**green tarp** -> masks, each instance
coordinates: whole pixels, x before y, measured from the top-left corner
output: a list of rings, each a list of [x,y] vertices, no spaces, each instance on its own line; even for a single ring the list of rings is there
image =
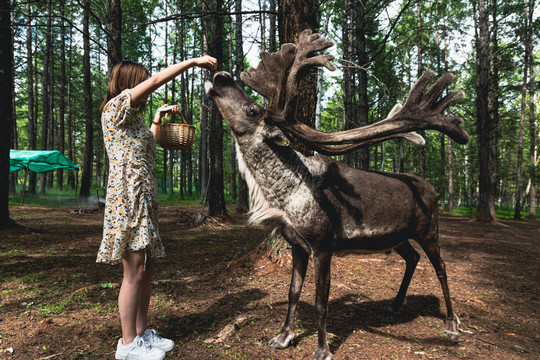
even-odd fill
[[[10,172],[11,172],[26,168],[37,173],[44,173],[58,169],[78,170],[80,168],[58,150],[10,150]]]

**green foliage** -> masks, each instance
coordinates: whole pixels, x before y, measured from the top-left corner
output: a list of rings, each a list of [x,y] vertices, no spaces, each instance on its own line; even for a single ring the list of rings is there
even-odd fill
[[[365,4],[365,32],[367,59],[365,64],[352,64],[366,69],[368,76],[369,123],[383,120],[395,104],[406,99],[408,91],[418,74],[418,40],[421,45],[423,70],[432,69],[439,75],[447,71],[455,72],[456,78],[451,90],[464,89],[467,95],[464,100],[452,107],[450,114],[464,118],[463,126],[472,137],[466,146],[452,144],[454,195],[457,205],[474,206],[478,193],[478,148],[476,138],[476,88],[473,3],[460,0],[423,1],[421,11],[422,31],[418,39],[416,3],[387,0]],[[157,0],[123,0],[123,56],[142,63],[154,74],[172,62],[202,55],[203,39],[201,22],[199,2],[193,0],[163,3]],[[498,138],[498,206],[512,206],[514,202],[519,124],[521,113],[521,85],[523,81],[524,26],[524,0],[498,3],[498,29],[499,47],[497,55],[500,83]],[[15,2],[13,16],[14,27],[17,148],[28,149],[29,76],[33,78],[34,108],[38,149],[41,142],[43,65],[46,29],[46,2],[30,2],[31,22],[27,23],[25,2]],[[85,147],[85,124],[81,35],[82,9],[79,2],[66,1],[64,14],[66,58],[66,74],[71,96],[62,87],[60,5],[55,3],[53,18],[54,100],[56,129],[61,121],[72,122],[73,161],[81,165]],[[346,9],[344,0],[322,3],[321,32],[337,43],[330,51],[337,56],[335,62],[340,71],[333,73],[324,72],[321,123],[321,131],[338,131],[343,129],[344,119],[343,86],[343,26],[359,26],[344,22],[351,10],[358,11],[359,1],[349,1]],[[94,130],[94,189],[103,193],[106,169],[106,155],[103,148],[99,108],[107,87],[106,24],[106,0],[91,0],[91,65]],[[164,103],[185,103],[183,112],[197,130],[197,140],[192,149],[192,194],[188,201],[200,201],[201,188],[205,186],[199,182],[199,150],[201,109],[205,106],[200,69],[191,69],[183,76],[161,88],[150,97],[146,117],[149,123],[156,109]],[[418,148],[406,142],[394,140],[370,147],[370,169],[397,172],[402,165],[405,172],[418,173]],[[440,193],[447,180],[448,162],[448,137],[444,141],[445,148],[441,150],[441,135],[436,132],[426,132],[426,177]],[[224,124],[224,176],[226,199],[232,200],[232,179],[235,162],[232,151],[230,129]],[[59,200],[27,196],[26,203],[75,201],[73,189],[57,193],[54,189],[47,189],[48,195]],[[225,59],[233,58],[234,16],[225,22],[223,49]],[[527,187],[530,133],[526,127],[524,134],[523,188]],[[29,24],[32,31],[32,52],[33,74],[27,70],[26,29]],[[163,150],[158,148],[155,171],[159,181],[164,182]],[[165,186],[160,187],[162,201],[176,201],[180,185],[174,184],[174,194],[164,194]],[[175,178],[179,177],[181,152],[173,152]],[[537,78],[540,53],[536,37],[534,42],[535,72]],[[59,114],[58,107],[62,90],[66,97],[66,114]],[[537,15],[533,20],[533,35],[540,31],[540,21]],[[248,88],[249,95],[263,105],[265,100]],[[257,17],[244,17],[245,22],[260,22]],[[536,106],[536,135],[538,131],[539,106]],[[15,205],[20,199],[14,196],[9,201]],[[228,60],[221,69],[230,71]],[[66,129],[65,142],[67,147],[68,134]],[[165,40],[165,26],[169,35]],[[169,21],[158,21],[169,16]]]

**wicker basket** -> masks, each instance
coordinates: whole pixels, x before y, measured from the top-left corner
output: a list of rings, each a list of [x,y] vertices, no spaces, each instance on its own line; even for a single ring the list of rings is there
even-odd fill
[[[182,114],[180,113],[183,123],[163,123],[160,128],[158,140],[161,147],[167,150],[187,150],[193,145],[195,138],[195,128],[193,125],[187,124]]]

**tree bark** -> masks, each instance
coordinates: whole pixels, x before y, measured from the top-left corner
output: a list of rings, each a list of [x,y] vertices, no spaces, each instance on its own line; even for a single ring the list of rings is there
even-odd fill
[[[16,127],[17,122],[15,98],[15,94],[14,93],[11,99],[12,105],[12,115],[11,124],[12,122],[10,137],[10,149],[18,150],[18,136],[17,125]],[[17,175],[18,172],[9,172],[9,193],[14,194],[16,193]],[[14,33],[18,30],[14,29],[12,31],[12,44],[16,44],[15,43]],[[13,74],[12,79],[12,88],[15,89],[15,77]]]
[[[59,99],[59,118],[58,149],[63,155],[65,152],[65,103],[66,81],[66,51],[65,47],[66,41],[66,37],[64,24],[65,10],[65,0],[60,0],[61,19],[60,20],[61,42],[60,46],[61,50],[61,66],[60,73],[61,79]],[[63,169],[57,169],[57,188],[62,191],[63,181]]]
[[[52,40],[50,35],[52,32],[52,14],[53,4],[52,0],[47,0],[47,15],[46,38],[46,42],[43,63],[43,82],[42,86],[43,90],[42,99],[42,110],[43,114],[42,119],[41,144],[41,149],[44,150],[48,149],[49,125],[52,120],[50,117],[50,110],[51,106],[49,92],[50,94],[50,85],[51,81],[49,68],[52,67]],[[45,194],[47,185],[47,178],[46,174],[41,174],[40,179],[39,194]]]
[[[90,195],[90,191],[92,172],[93,148],[93,117],[92,112],[93,108],[92,99],[90,59],[90,41],[89,32],[90,0],[85,0],[84,4],[83,27],[83,79],[84,97],[86,124],[85,131],[86,129],[86,139],[81,180],[81,186],[79,194],[82,199],[87,199]]]
[[[269,44],[268,49],[269,53],[277,51],[276,36],[276,0],[269,0],[270,5],[269,26]],[[238,16],[240,16],[240,22],[241,20],[241,15],[237,15],[237,25],[238,23]],[[239,1],[240,0],[235,0],[235,3]],[[236,36],[238,39],[238,34]],[[241,11],[241,5],[240,8]],[[241,24],[240,27],[241,30]]]
[[[529,2],[526,0],[525,7],[525,24],[524,29],[525,33],[523,37],[525,48],[523,60],[523,77],[521,93],[521,106],[518,141],[517,157],[516,180],[515,199],[514,214],[513,219],[521,219],[522,177],[523,159],[524,141],[525,121],[527,106],[527,100],[528,78],[529,74],[528,70],[530,51],[528,44],[528,30],[529,26],[528,21],[528,10]]]
[[[168,193],[170,198],[174,198],[174,165],[175,161],[178,156],[178,151],[171,150],[169,153],[168,179]],[[177,62],[176,55],[178,51],[178,30],[177,23],[175,20],[174,25],[174,34],[173,52],[172,56],[173,56],[172,62],[173,64]],[[171,80],[171,99],[169,105],[178,103],[177,99],[178,99],[176,83],[176,79]],[[173,116],[175,117],[171,117],[171,121],[177,117]],[[182,196],[182,190],[180,190],[180,196]]]
[[[298,34],[306,29],[310,29],[314,32],[318,32],[320,24],[320,10],[318,2],[297,0],[279,0],[278,25],[280,43],[297,43]],[[317,78],[318,74],[316,70],[313,70],[299,81],[298,92],[302,94],[298,99],[296,103],[296,119],[301,122],[315,128],[316,103],[317,99]],[[314,153],[299,141],[293,141],[293,148],[308,156]]]
[[[235,78],[239,87],[244,88],[244,84],[240,77],[240,75],[244,68],[243,38],[242,35],[242,16],[240,13],[242,9],[241,5],[242,1],[240,0],[235,0],[235,9],[236,13],[235,17],[235,63],[234,70]],[[248,211],[249,207],[248,190],[246,182],[239,173],[238,176],[238,192],[237,211],[243,213]],[[275,51],[276,46],[275,29],[276,31],[275,23],[276,19],[275,16],[270,15],[269,51],[271,52]],[[273,3],[273,8],[275,12],[275,0],[271,0],[271,10]]]
[[[356,55],[360,66],[357,73],[358,81],[358,98],[357,111],[358,115],[357,124],[359,127],[368,125],[369,121],[369,109],[367,88],[368,88],[368,75],[365,68],[368,64],[368,58],[366,38],[366,12],[365,3],[359,0],[355,0],[356,4],[355,7],[357,11],[355,19],[355,27]],[[370,161],[369,156],[369,148],[367,147],[357,151],[358,157],[358,168],[368,170]]]
[[[344,106],[343,113],[343,130],[349,130],[357,127],[353,99],[354,95],[353,88],[354,76],[353,65],[354,61],[353,56],[353,42],[354,44],[353,30],[349,24],[351,24],[354,18],[354,9],[350,4],[350,0],[346,0],[343,7],[342,26],[342,47],[344,63],[343,70],[343,102]],[[355,167],[355,153],[348,153],[344,155],[344,162],[351,167]]]
[[[68,139],[68,155],[71,160],[75,162],[74,153],[75,155],[74,142],[73,109],[71,104],[72,92],[71,81],[67,81],[67,111]],[[70,45],[68,63],[68,79],[72,79],[72,54],[73,32],[70,27]],[[75,188],[76,183],[75,176],[73,171],[68,171],[68,184],[72,189]]]
[[[162,192],[167,195],[168,189],[167,185],[168,175],[168,164],[169,160],[168,159],[172,152],[163,148],[163,161],[162,186]],[[169,37],[168,32],[168,23],[165,23],[164,49],[165,57],[164,55],[165,60],[164,68],[168,67],[168,41]],[[168,104],[169,100],[168,93],[168,83],[163,85],[164,91],[164,102]],[[165,12],[165,16],[168,17],[168,2],[169,1],[165,0],[164,4]]]
[[[224,192],[223,171],[223,123],[221,115],[215,104],[212,103],[209,130],[209,141],[210,173],[208,199],[210,216],[222,216],[227,214]],[[223,27],[224,21],[222,13],[223,9],[223,0],[209,0],[209,9],[212,14],[206,27],[208,31],[207,35],[208,43],[208,54],[216,58],[218,64],[223,64]]]
[[[479,159],[479,192],[478,197],[477,220],[484,222],[488,222],[493,221],[496,217],[495,208],[497,170],[496,156],[497,150],[497,136],[496,138],[497,125],[491,117],[489,109],[490,82],[489,69],[490,58],[488,24],[488,19],[485,0],[478,0],[479,9],[478,22],[477,53],[477,79],[476,83],[477,91],[476,103],[477,113],[477,130]]]
[[[0,99],[5,100],[0,102],[0,229],[6,228],[14,225],[9,213],[9,190],[8,186],[10,149],[9,150],[11,130],[13,124],[13,104],[12,100],[14,96],[13,80],[14,74],[13,68],[14,62],[14,51],[11,22],[11,2],[8,0],[0,0],[0,85]]]
[[[27,79],[28,103],[28,150],[36,150],[37,134],[36,125],[34,97],[34,79],[33,56],[33,48],[32,44],[33,40],[32,31],[32,15],[30,2],[26,2],[26,17],[27,21],[26,36],[27,34],[26,45],[27,67],[26,71]],[[28,176],[28,188],[27,193],[34,195],[36,194],[36,172],[30,172]]]
[[[534,59],[532,55],[533,41],[533,30],[532,26],[533,22],[533,15],[535,7],[535,0],[529,0],[530,3],[528,9],[530,13],[527,14],[529,18],[528,22],[529,26],[528,31],[527,47],[529,48],[529,126],[530,139],[529,154],[529,175],[531,186],[530,184],[529,203],[529,217],[536,218],[536,208],[537,204],[536,197],[536,140],[538,136],[536,131],[535,110],[535,86]]]
[[[422,1],[420,0],[417,3],[417,54],[418,58],[417,71],[417,76],[419,79],[423,72],[422,45],[422,18],[421,14],[422,6]],[[425,153],[425,146],[419,146],[418,150],[418,154],[419,176],[425,179],[425,170],[426,166]],[[425,131],[423,130],[418,133],[425,138]]]
[[[107,20],[106,27],[108,33],[107,40],[108,64],[109,74],[115,65],[122,60],[122,13],[121,0],[107,0],[106,5],[106,16]]]

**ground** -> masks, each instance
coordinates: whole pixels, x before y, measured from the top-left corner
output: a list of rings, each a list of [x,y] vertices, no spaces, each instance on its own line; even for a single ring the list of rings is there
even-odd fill
[[[459,341],[451,341],[443,337],[445,310],[440,287],[434,270],[423,254],[408,292],[407,304],[400,316],[392,316],[387,310],[398,289],[405,265],[397,254],[353,255],[334,258],[328,320],[329,341],[335,359],[540,359],[539,299],[540,221],[500,221],[494,224],[481,224],[464,217],[442,216],[440,220],[441,252],[446,263],[453,302],[463,329]],[[290,267],[288,257],[278,265],[256,251],[268,229],[245,225],[245,216],[235,215],[199,226],[192,221],[201,209],[194,205],[178,207],[169,206],[160,208],[161,234],[169,257],[158,262],[151,305],[151,325],[176,342],[176,347],[166,359],[310,359],[316,346],[313,272],[310,266],[300,302],[297,320],[298,337],[295,346],[282,350],[273,350],[265,345],[279,331],[286,314]],[[0,359],[112,359],[121,332],[117,309],[117,299],[122,267],[94,263],[101,238],[103,213],[99,209],[31,206],[11,206],[11,216],[21,227],[0,232]]]

